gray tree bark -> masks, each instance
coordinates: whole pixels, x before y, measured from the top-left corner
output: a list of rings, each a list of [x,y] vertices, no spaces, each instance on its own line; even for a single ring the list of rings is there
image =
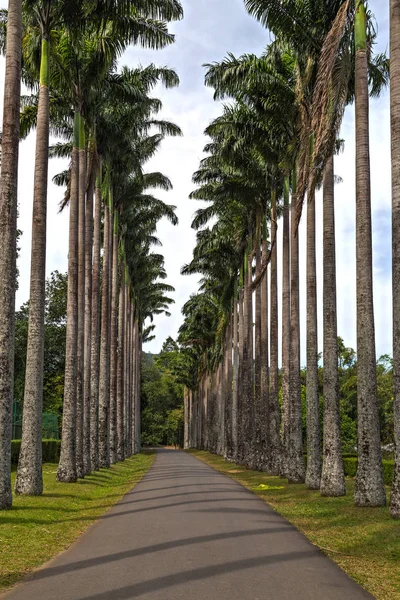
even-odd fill
[[[355,503],[359,506],[382,506],[387,502],[383,478],[377,392],[376,367],[375,332],[373,300],[372,249],[369,135],[369,101],[367,48],[356,49],[355,70],[356,157],[356,269],[357,291],[357,383],[358,405],[358,465],[355,490]]]
[[[125,400],[124,393],[124,355],[125,337],[126,333],[125,328],[125,269],[122,263],[121,272],[121,278],[119,295],[118,314],[118,345],[117,368],[117,460],[122,462],[125,458],[124,429],[125,412],[124,407]]]
[[[43,393],[44,335],[45,305],[46,251],[47,195],[48,165],[49,133],[49,89],[47,85],[41,84],[39,90],[36,139],[32,233],[29,315],[22,429],[22,437],[15,488],[16,494],[33,495],[41,495],[43,491],[42,464],[42,427]]]
[[[66,350],[62,434],[60,459],[57,472],[57,480],[61,482],[70,483],[77,481],[76,456],[76,413],[77,391],[77,354],[78,332],[78,255],[79,193],[79,151],[77,145],[74,145],[72,154],[70,203],[69,230],[68,277],[67,317],[66,336]]]
[[[0,509],[9,509],[12,504],[11,479],[11,451],[14,356],[15,290],[16,276],[16,251],[18,164],[20,117],[21,42],[22,32],[22,15],[21,0],[8,0],[8,15],[3,117],[1,174],[0,183]]]
[[[84,399],[84,361],[85,339],[85,277],[86,273],[85,264],[85,239],[86,229],[85,225],[86,207],[86,167],[87,159],[85,147],[80,147],[79,152],[79,177],[78,240],[78,332],[77,355],[77,392],[76,415],[76,465],[78,478],[83,478],[85,473],[84,464],[83,447]]]
[[[394,370],[393,374],[394,384],[394,418],[395,458],[394,479],[391,492],[390,505],[390,513],[393,518],[400,519],[400,0],[390,0],[390,47],[391,69],[391,132],[392,162],[392,233],[393,275],[393,352]]]
[[[281,471],[281,450],[279,396],[278,375],[278,283],[277,250],[277,225],[276,192],[274,191],[272,197],[271,226],[271,243],[273,243],[271,254],[271,282],[270,301],[271,305],[270,316],[270,361],[269,384],[269,408],[268,412],[269,418],[269,441],[268,445],[269,449],[268,472],[274,475],[279,475]],[[266,297],[266,311],[268,311],[268,300]],[[265,245],[265,252],[267,252],[267,245]]]
[[[238,329],[238,301],[235,297],[234,301],[233,318],[233,382],[232,405],[232,456],[233,460],[237,460],[238,436],[238,393],[239,383],[238,379],[239,375],[239,366]]]
[[[99,461],[100,467],[105,468],[110,467],[110,455],[109,451],[110,441],[109,421],[110,417],[109,412],[110,403],[109,386],[109,328],[110,310],[109,303],[110,295],[109,291],[110,287],[110,253],[111,245],[110,241],[111,233],[111,222],[110,207],[106,201],[104,209],[104,240],[103,263],[102,288],[101,318],[100,359],[99,384]]]
[[[113,236],[112,266],[111,273],[111,314],[110,323],[111,327],[110,346],[110,461],[113,465],[117,460],[117,360],[118,346],[117,331],[118,309],[118,227],[117,212],[115,209],[114,213]]]
[[[290,371],[290,234],[289,203],[289,182],[288,177],[285,178],[284,197],[283,226],[282,267],[282,430],[282,450],[281,473],[284,477],[286,473],[288,455],[289,427]]]
[[[337,316],[335,223],[334,204],[334,160],[333,155],[328,161],[324,176],[323,201],[323,268],[324,272],[323,289],[323,329],[324,333],[323,350],[324,374],[324,427],[323,450],[323,463],[321,483],[321,495],[326,496],[340,496],[345,495],[346,489],[341,448],[339,387],[338,370]]]
[[[287,478],[290,483],[303,483],[305,479],[305,468],[303,456],[302,425],[302,411],[300,377],[300,320],[299,291],[299,241],[296,229],[296,186],[294,181],[291,208],[291,239],[290,292],[290,385],[289,412],[289,447],[287,469]]]
[[[307,283],[307,356],[306,383],[307,421],[307,465],[305,483],[307,488],[315,490],[320,488],[321,478],[321,441],[319,405],[318,358],[318,334],[317,311],[317,288],[316,255],[315,193],[308,198],[307,209],[307,271],[306,275]]]
[[[92,320],[92,271],[93,267],[92,263],[93,259],[93,206],[94,184],[94,174],[92,171],[89,175],[89,181],[87,195],[85,225],[85,315],[84,338],[84,368],[83,423],[83,454],[84,474],[88,476],[91,472],[91,433],[90,429],[91,421],[91,366]],[[94,155],[92,147],[90,150],[90,156]],[[93,159],[89,159],[90,165]]]
[[[91,349],[91,370],[90,393],[90,448],[91,470],[95,471],[99,469],[99,397],[100,343],[100,312],[101,306],[100,281],[101,227],[102,200],[101,193],[101,163],[98,169],[98,175],[96,179],[95,196],[95,210],[94,223],[93,246],[92,301]]]

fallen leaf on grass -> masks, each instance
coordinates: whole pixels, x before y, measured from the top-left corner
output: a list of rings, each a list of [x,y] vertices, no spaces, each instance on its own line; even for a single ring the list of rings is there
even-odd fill
[[[253,488],[255,490],[277,490],[284,489],[284,486],[270,486],[266,484],[260,484],[260,485]]]

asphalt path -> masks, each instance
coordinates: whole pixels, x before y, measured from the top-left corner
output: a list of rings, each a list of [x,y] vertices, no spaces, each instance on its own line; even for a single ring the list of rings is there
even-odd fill
[[[192,456],[180,451],[159,450],[153,465],[142,481],[115,506],[84,533],[73,546],[2,596],[1,600],[126,600],[138,598],[146,600],[372,600],[372,596],[361,588],[299,532],[254,494]]]

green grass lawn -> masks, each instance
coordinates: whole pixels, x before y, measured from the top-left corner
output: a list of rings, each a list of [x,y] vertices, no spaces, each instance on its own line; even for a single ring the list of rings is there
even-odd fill
[[[311,542],[320,548],[352,577],[379,600],[400,600],[400,523],[391,519],[387,508],[370,509],[366,508],[356,508],[353,503],[354,480],[347,479],[347,496],[340,498],[322,498],[318,492],[306,490],[304,485],[293,485],[278,477],[271,477],[259,472],[248,470],[207,452],[189,451],[195,456],[226,475],[237,481],[255,493],[306,535]]]
[[[146,473],[154,461],[155,453],[147,452],[131,458],[108,469],[97,472],[74,484],[63,484],[56,482],[56,464],[45,464],[43,469],[44,481],[44,494],[40,497],[15,497],[13,507],[10,511],[0,511],[0,592],[12,585],[28,572],[43,564],[56,554],[65,549],[92,523],[124,496]]]

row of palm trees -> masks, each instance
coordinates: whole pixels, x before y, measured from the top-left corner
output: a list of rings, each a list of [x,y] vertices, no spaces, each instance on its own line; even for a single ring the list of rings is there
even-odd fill
[[[36,140],[29,318],[21,448],[15,486],[17,494],[38,495],[42,493],[42,417],[48,160],[52,155],[69,159],[69,168],[54,179],[67,189],[60,208],[69,205],[69,231],[66,354],[61,453],[56,479],[61,482],[73,482],[93,471],[124,459],[140,450],[140,375],[142,343],[151,337],[152,327],[144,324],[156,314],[167,313],[173,288],[165,283],[164,257],[152,249],[160,243],[156,236],[157,222],[164,217],[177,224],[175,209],[153,196],[152,189],[170,190],[173,185],[163,173],[145,173],[144,164],[157,152],[165,135],[182,135],[177,125],[157,118],[162,103],[150,93],[158,83],[170,88],[180,83],[175,72],[165,67],[118,68],[118,59],[130,43],[159,49],[175,41],[166,24],[183,16],[179,0],[151,0],[146,2],[45,0],[11,0],[2,21],[2,47],[6,49],[5,93],[0,191],[1,237],[0,296],[0,508],[10,508],[12,500],[10,475],[11,411],[13,396],[13,368],[17,186],[19,139],[36,127]],[[33,94],[20,98],[21,78]],[[50,148],[49,137],[51,132],[61,140]]]
[[[199,230],[192,262],[183,268],[183,273],[202,273],[200,290],[184,307],[185,320],[180,331],[180,341],[187,349],[191,366],[185,401],[185,445],[209,449],[248,466],[287,477],[289,482],[305,482],[308,489],[320,489],[323,496],[340,496],[346,493],[341,447],[338,372],[334,198],[334,155],[340,148],[339,132],[346,105],[355,101],[356,125],[356,223],[358,402],[358,467],[355,489],[355,503],[359,506],[383,506],[386,502],[382,465],[377,396],[375,340],[373,305],[369,134],[369,95],[378,96],[390,77],[387,57],[373,52],[376,35],[373,17],[363,0],[328,0],[317,3],[294,0],[245,0],[246,9],[272,31],[275,38],[262,55],[227,56],[222,62],[207,66],[206,84],[214,88],[216,98],[232,100],[206,131],[211,139],[206,148],[207,155],[193,179],[197,187],[191,197],[209,203],[197,212],[192,226]],[[398,128],[400,39],[400,1],[391,0],[391,16],[393,199],[394,358],[396,458],[390,506],[391,516],[400,518],[400,318],[399,311],[400,253],[398,219],[400,190],[396,168],[400,155]],[[301,387],[300,382],[299,258],[298,228],[306,196],[307,220],[307,332],[307,465],[303,456]],[[323,325],[324,403],[323,436],[320,430],[318,376],[315,191],[321,185],[323,189]],[[278,366],[278,293],[277,228],[282,226],[282,332],[281,379]]]

